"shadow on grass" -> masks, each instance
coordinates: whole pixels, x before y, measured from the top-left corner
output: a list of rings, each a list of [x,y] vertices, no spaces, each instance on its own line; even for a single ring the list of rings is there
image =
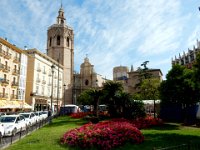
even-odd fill
[[[181,125],[177,123],[165,123],[159,126],[150,127],[152,128],[150,129],[157,130],[180,130],[180,127]],[[147,130],[149,130],[148,128]]]
[[[200,136],[185,135],[175,134],[160,133],[158,134],[146,134],[145,136],[145,140],[143,144],[146,145],[151,146],[151,148],[159,148],[173,146],[178,146],[178,145],[191,143],[192,144],[198,144],[200,140]]]

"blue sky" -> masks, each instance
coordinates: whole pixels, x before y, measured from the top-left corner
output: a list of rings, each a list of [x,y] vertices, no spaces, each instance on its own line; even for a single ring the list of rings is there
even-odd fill
[[[112,71],[114,66],[126,66],[131,67],[132,64],[135,70],[145,61],[149,61],[148,67],[159,69],[163,72],[163,79],[171,67],[171,59],[183,53],[183,51],[187,52],[188,48],[193,48],[193,45],[196,45],[196,40],[200,38],[200,11],[197,10],[200,5],[200,0],[62,0],[64,10],[67,24],[74,29],[75,37],[75,70],[80,71],[80,66],[87,54],[90,61],[94,66],[97,73],[107,78],[112,79]],[[61,4],[61,0],[0,0],[0,37],[4,38],[7,37],[10,42],[22,48],[26,45],[29,48],[36,48],[45,54],[46,50],[47,28],[56,22],[56,18]]]

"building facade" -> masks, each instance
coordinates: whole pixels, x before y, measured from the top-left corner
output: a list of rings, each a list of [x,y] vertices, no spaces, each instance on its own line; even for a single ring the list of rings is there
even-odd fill
[[[118,66],[113,68],[113,80],[122,83],[123,87],[125,91],[131,94],[134,94],[140,91],[139,90],[137,87],[137,85],[140,81],[140,72],[139,70],[135,70],[135,72],[132,66],[130,72],[129,71],[128,67],[124,66]],[[152,78],[158,78],[162,83],[162,73],[160,69],[148,69],[147,72],[148,73],[150,74]]]
[[[13,111],[17,111],[26,109],[30,109],[30,107],[25,101],[26,78],[27,62],[27,57],[21,49],[10,43],[6,40],[0,38],[0,111],[7,111],[5,112]]]
[[[35,49],[28,49],[30,50],[25,50],[25,51],[28,56],[28,67],[27,72],[26,93],[26,101],[32,108],[32,110],[45,110],[52,109],[52,110],[55,114],[62,104],[63,92],[63,66],[53,59]]]
[[[64,11],[62,7],[62,5],[58,12],[57,22],[49,27],[47,33],[47,55],[56,61],[63,65],[63,81],[66,86],[65,95],[65,99],[67,104],[71,104],[72,102],[73,97],[72,96],[73,78],[74,66],[74,36],[73,29],[70,27],[66,25],[66,20],[64,15]]]
[[[187,67],[188,68],[192,68],[192,65],[196,59],[197,53],[199,53],[200,51],[200,41],[197,40],[197,44],[196,48],[194,45],[192,50],[190,50],[189,48],[187,53],[183,52],[183,55],[180,55],[180,52],[179,55],[178,59],[175,55],[175,59],[172,58],[172,66],[176,64],[183,65]]]
[[[137,86],[140,81],[140,71],[136,70],[137,71],[132,71],[128,73],[129,76],[128,81],[126,85],[129,93],[133,94],[139,92],[139,88],[138,90]],[[161,83],[162,81],[162,77],[163,75],[160,69],[148,69],[146,72],[151,75],[151,78],[156,78],[160,80]]]
[[[103,87],[103,83],[105,83],[106,79],[101,76],[101,75],[96,73],[94,69],[94,65],[92,65],[89,61],[88,57],[87,56],[84,60],[84,61],[80,66],[80,73],[75,73],[74,76],[73,93],[73,103],[76,104],[77,104],[77,98],[83,91],[88,89],[93,88],[99,89]]]

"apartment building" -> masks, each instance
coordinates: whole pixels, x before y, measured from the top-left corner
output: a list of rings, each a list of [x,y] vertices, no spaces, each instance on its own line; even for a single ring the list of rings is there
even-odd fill
[[[11,111],[17,111],[26,109],[30,109],[30,107],[26,102],[25,104],[25,99],[26,79],[27,59],[27,57],[22,50],[7,41],[7,40],[0,38],[0,111],[8,112]]]
[[[36,49],[30,49],[24,51],[28,56],[27,80],[26,85],[26,101],[32,108],[32,110],[47,110],[51,108],[53,112],[57,112],[57,111],[60,107],[62,105],[63,89],[63,66],[45,54],[42,53]]]

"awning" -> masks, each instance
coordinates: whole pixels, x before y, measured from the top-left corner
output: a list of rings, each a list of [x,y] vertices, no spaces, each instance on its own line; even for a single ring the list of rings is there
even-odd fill
[[[16,101],[8,100],[0,100],[0,109],[11,109],[16,108],[21,109],[25,108],[26,109],[31,109],[32,107],[25,102],[23,101],[18,101],[14,100]]]

